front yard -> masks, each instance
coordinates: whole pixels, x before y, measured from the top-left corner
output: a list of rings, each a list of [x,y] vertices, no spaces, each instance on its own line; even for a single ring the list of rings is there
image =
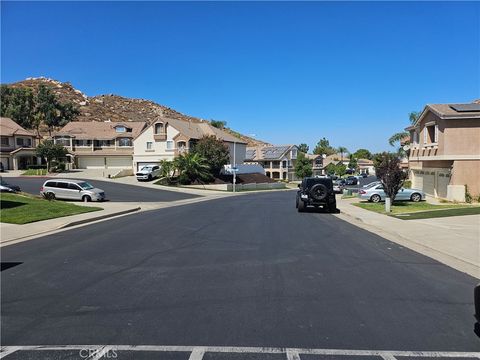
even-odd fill
[[[51,201],[29,195],[19,194],[8,194],[2,193],[0,196],[0,222],[19,224],[24,224],[44,220],[102,210],[102,208],[81,206],[57,200]]]
[[[354,205],[364,209],[391,216],[405,220],[422,219],[454,216],[471,215],[480,214],[480,206],[469,205],[465,204],[452,204],[438,205],[422,202],[417,203],[405,201],[395,202],[394,203],[391,208],[391,213],[387,214],[385,211],[385,203],[372,203],[366,202],[354,203]]]

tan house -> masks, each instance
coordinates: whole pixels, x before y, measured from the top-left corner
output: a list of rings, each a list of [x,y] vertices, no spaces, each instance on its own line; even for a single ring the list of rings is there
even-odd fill
[[[312,176],[318,176],[325,175],[326,173],[324,169],[324,160],[323,155],[313,154],[305,154],[305,155],[312,163]]]
[[[480,192],[480,103],[473,103],[469,104],[435,104],[427,105],[416,123],[406,129],[410,134],[409,170],[412,181],[412,187],[421,189],[429,195],[454,201],[465,201],[465,184],[472,196],[478,196]]]
[[[273,179],[290,180],[297,180],[294,168],[298,153],[298,147],[295,145],[286,145],[282,146],[267,146],[247,147],[245,163],[260,164],[265,170],[265,175]]]
[[[70,122],[53,135],[53,139],[56,144],[61,144],[68,150],[75,168],[82,169],[110,169],[114,171],[121,169],[132,169],[133,161],[133,141],[141,132],[146,127],[146,123],[142,122]]]
[[[1,138],[0,149],[0,159],[4,170],[21,170],[26,169],[31,165],[37,165],[41,164],[41,159],[35,156],[35,149],[37,142],[37,136],[33,133],[23,128],[10,118],[0,117],[0,134]]]
[[[163,160],[172,160],[181,153],[189,151],[199,139],[205,136],[214,136],[218,139],[222,140],[229,149],[230,157],[230,163],[243,164],[246,152],[246,143],[238,138],[223,130],[213,127],[209,122],[197,121],[193,121],[165,118],[160,118],[155,122],[144,129],[139,136],[134,139],[134,154],[133,159],[134,165],[134,169],[139,169],[143,166],[149,164],[158,164]]]

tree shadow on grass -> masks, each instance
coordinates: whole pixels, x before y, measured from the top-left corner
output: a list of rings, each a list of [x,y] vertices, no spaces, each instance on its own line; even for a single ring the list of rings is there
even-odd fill
[[[5,200],[1,199],[3,200],[0,200],[0,209],[9,209],[21,206],[28,204],[26,203],[17,201],[13,201]]]

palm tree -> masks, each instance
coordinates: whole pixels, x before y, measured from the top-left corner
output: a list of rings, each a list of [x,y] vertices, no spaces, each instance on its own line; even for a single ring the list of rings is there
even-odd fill
[[[161,176],[167,179],[168,182],[171,182],[173,176],[174,176],[176,169],[176,165],[175,161],[163,160],[160,162],[161,170]]]
[[[348,149],[345,147],[341,146],[337,148],[337,153],[338,151],[341,155],[341,160],[343,164],[343,158],[345,153],[348,153]]]
[[[395,143],[400,142],[405,138],[409,136],[409,132],[399,132],[394,134],[390,137],[388,141],[391,146],[394,146]],[[409,121],[411,125],[414,125],[422,113],[418,112],[411,112],[409,115]]]
[[[174,161],[176,166],[180,173],[180,181],[187,182],[193,182],[197,180],[202,181],[207,181],[213,177],[210,172],[210,168],[207,163],[205,158],[201,157],[198,153],[185,153],[178,156]]]

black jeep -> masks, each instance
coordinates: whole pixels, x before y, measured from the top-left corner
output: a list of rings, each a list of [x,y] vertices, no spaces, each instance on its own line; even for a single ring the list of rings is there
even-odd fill
[[[317,208],[321,205],[330,212],[336,212],[336,201],[332,179],[328,177],[320,178],[313,177],[303,178],[302,183],[298,185],[299,189],[296,198],[296,206],[299,212],[304,212],[307,206],[313,206]]]

